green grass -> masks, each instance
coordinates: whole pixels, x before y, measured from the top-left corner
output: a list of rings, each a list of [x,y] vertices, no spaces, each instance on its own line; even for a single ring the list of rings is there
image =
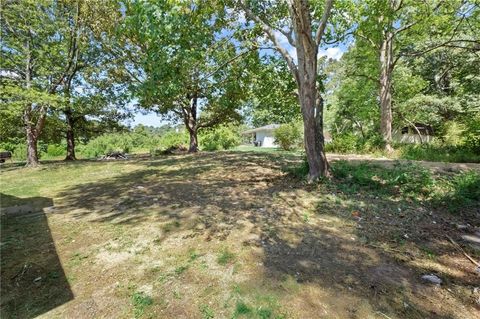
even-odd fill
[[[217,259],[218,264],[225,266],[226,265],[232,262],[235,258],[235,254],[225,248],[218,254]]]
[[[396,149],[400,159],[417,160],[441,162],[475,163],[480,163],[480,155],[469,149],[464,147],[440,146],[429,144],[409,144],[405,145],[398,145]]]
[[[149,306],[153,305],[153,299],[149,296],[146,294],[142,292],[136,292],[132,295],[131,300],[134,311],[134,314],[135,318],[139,318],[143,315],[145,311]]]
[[[202,319],[213,319],[215,316],[213,309],[208,306],[209,305],[203,304],[199,306],[199,309],[202,316]]]

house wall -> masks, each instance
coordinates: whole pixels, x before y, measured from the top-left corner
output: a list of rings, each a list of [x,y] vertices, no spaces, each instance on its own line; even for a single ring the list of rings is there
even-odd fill
[[[256,133],[256,141],[261,143],[261,147],[277,147],[277,145],[275,143],[274,135],[273,131],[269,130],[262,130],[257,132]]]
[[[410,133],[406,134],[402,134],[399,132],[395,132],[393,136],[393,139],[395,142],[404,143],[420,144],[423,140],[423,143],[428,143],[432,140],[432,136],[430,135],[422,135],[421,137],[417,134],[412,134]]]

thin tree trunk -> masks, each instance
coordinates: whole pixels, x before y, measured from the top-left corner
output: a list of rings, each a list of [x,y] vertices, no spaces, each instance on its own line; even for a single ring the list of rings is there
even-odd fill
[[[74,125],[74,120],[72,112],[70,108],[68,108],[65,112],[67,124],[66,136],[67,146],[67,152],[65,160],[67,161],[71,161],[76,160],[75,150],[75,146]]]
[[[384,32],[382,44],[380,50],[380,67],[381,71],[380,76],[380,113],[381,117],[380,126],[381,133],[384,143],[385,150],[389,153],[393,151],[392,142],[392,94],[391,90],[392,88],[392,72],[393,40],[393,36],[391,32]]]
[[[25,127],[27,147],[27,151],[26,166],[30,167],[34,167],[39,165],[39,161],[37,147],[38,132],[36,130],[31,117],[32,108],[32,104],[28,103],[24,110],[23,119]],[[31,88],[31,74],[32,74],[30,45],[29,41],[27,41],[25,47],[26,51],[25,80],[25,86],[27,90]]]

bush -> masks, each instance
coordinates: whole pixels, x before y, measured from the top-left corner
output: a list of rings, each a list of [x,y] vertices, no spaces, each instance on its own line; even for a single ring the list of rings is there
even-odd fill
[[[298,147],[302,141],[302,134],[301,129],[299,124],[295,123],[290,123],[288,124],[284,124],[280,125],[280,127],[276,129],[274,133],[275,141],[282,149],[288,151]]]
[[[200,143],[203,149],[208,151],[225,150],[230,149],[234,147],[239,145],[241,140],[240,136],[236,130],[231,126],[222,125],[207,131],[201,134],[200,139]]]
[[[62,156],[66,155],[66,145],[58,144],[49,144],[48,146],[47,144],[47,148],[46,152],[44,152],[47,157],[55,157]]]
[[[340,135],[334,136],[332,142],[328,144],[326,144],[326,151],[332,152],[343,153],[352,153],[356,151],[357,149],[357,145],[359,142],[359,138],[355,135],[351,133],[345,133]]]
[[[131,135],[127,133],[112,133],[103,135],[89,141],[82,149],[82,153],[87,157],[98,157],[114,151],[125,153],[128,153],[134,146],[133,140]]]
[[[177,149],[188,148],[189,140],[189,135],[184,131],[180,132],[170,131],[158,138],[158,142],[154,146],[150,148],[150,156],[158,156],[164,154],[164,151],[168,149],[177,148]]]
[[[27,156],[27,148],[26,144],[17,144],[12,151],[12,159],[15,160],[23,161],[26,160]],[[39,155],[40,157],[40,154]]]
[[[462,134],[465,142],[465,146],[473,152],[480,155],[480,114],[476,114],[478,115],[473,116],[466,121],[465,129]]]
[[[442,162],[457,162],[461,163],[474,162],[480,162],[480,153],[476,153],[470,148],[466,146],[460,146],[456,147],[452,146],[446,146],[434,144],[405,144],[397,146],[400,158],[411,160],[437,161]]]

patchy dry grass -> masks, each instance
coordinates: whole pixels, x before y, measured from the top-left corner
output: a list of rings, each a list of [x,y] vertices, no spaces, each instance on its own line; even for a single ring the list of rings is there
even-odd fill
[[[128,318],[477,318],[480,311],[479,273],[468,259],[452,245],[445,234],[457,241],[470,256],[479,259],[478,246],[461,238],[478,238],[480,203],[475,197],[463,209],[452,214],[445,208],[420,199],[429,197],[423,185],[395,184],[390,173],[378,171],[373,174],[364,166],[361,172],[349,172],[347,166],[342,168],[346,175],[340,180],[310,186],[286,173],[284,167],[300,162],[298,155],[284,153],[220,152],[215,153],[105,162],[49,163],[36,170],[11,167],[1,172],[2,188],[1,276],[2,280],[1,318],[59,317],[78,318],[108,317]],[[453,172],[434,171],[434,176],[448,174],[471,195],[472,176],[468,175],[458,179]],[[421,275],[434,273],[444,280],[441,286],[435,286],[422,281]]]

